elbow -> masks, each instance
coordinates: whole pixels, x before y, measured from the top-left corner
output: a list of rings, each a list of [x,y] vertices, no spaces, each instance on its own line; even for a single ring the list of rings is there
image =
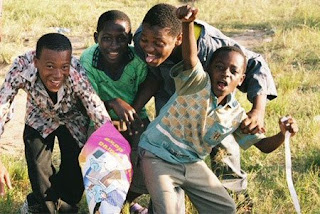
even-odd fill
[[[274,151],[274,149],[264,148],[259,148],[260,151],[266,154],[268,154]]]

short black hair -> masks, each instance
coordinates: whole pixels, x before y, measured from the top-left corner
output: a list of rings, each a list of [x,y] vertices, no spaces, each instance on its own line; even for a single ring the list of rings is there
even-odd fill
[[[102,14],[101,15],[98,20],[97,29],[96,29],[98,33],[103,30],[104,27],[106,22],[110,21],[121,20],[127,22],[129,27],[129,32],[131,32],[131,23],[130,19],[124,12],[117,10],[110,10],[108,11],[107,11]]]
[[[150,9],[149,10],[145,16],[142,23],[144,24],[148,24],[151,26],[158,26],[162,28],[169,28],[170,30],[170,35],[175,36],[179,35],[182,31],[182,27],[181,20],[177,18],[176,11],[176,7],[172,5],[164,3],[161,3],[154,6]]]
[[[233,52],[233,51],[238,53],[243,56],[244,60],[243,71],[243,73],[246,73],[247,62],[247,58],[243,51],[238,47],[236,46],[225,46],[221,47],[215,50],[211,57],[210,61],[210,65],[212,63],[214,59],[220,55],[221,53],[225,52],[229,53],[227,52]]]
[[[36,58],[38,58],[39,59],[41,55],[43,49],[48,49],[58,51],[64,51],[68,50],[72,51],[72,46],[70,40],[65,36],[61,34],[57,33],[49,33],[40,37],[36,45]]]

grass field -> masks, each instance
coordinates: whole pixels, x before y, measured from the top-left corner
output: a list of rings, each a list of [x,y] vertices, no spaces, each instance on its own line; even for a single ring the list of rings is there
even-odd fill
[[[257,44],[251,49],[262,54],[269,64],[278,89],[278,98],[268,103],[266,111],[265,121],[268,135],[275,134],[278,130],[278,120],[279,116],[290,114],[296,118],[300,128],[299,132],[291,141],[293,169],[293,179],[303,213],[320,213],[320,66],[320,0],[200,0],[195,2],[195,6],[199,8],[199,18],[217,27],[230,36],[253,30],[268,32],[271,40]],[[93,43],[93,33],[96,26],[96,21],[101,13],[110,9],[119,9],[127,13],[131,19],[133,30],[137,28],[147,10],[153,5],[160,2],[165,2],[177,5],[184,3],[177,1],[126,0],[110,1],[106,0],[80,1],[72,0],[68,1],[58,0],[54,1],[44,0],[40,1],[4,0],[3,4],[2,29],[2,40],[0,44],[0,64],[11,63],[14,57],[34,47],[36,39],[45,33],[51,32],[57,27],[71,29],[67,36],[80,38],[85,48]],[[254,213],[295,213],[286,182],[284,159],[284,146],[269,155],[263,154],[254,148],[242,152],[242,167],[248,174],[248,191],[254,202]],[[26,194],[30,191],[24,159],[22,156],[14,157],[1,155],[1,160],[8,166],[15,188],[0,200],[0,213],[16,213]],[[243,94],[238,93],[241,103],[247,109],[252,108]],[[83,199],[81,206],[81,213],[87,213],[86,205]],[[187,211],[191,214],[195,212],[188,201]]]

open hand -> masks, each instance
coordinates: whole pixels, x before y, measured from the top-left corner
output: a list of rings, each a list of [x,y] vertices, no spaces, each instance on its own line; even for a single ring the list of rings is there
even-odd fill
[[[123,100],[119,98],[116,98],[108,102],[108,106],[112,109],[113,109],[115,113],[116,113],[120,120],[120,124],[125,123],[129,133],[131,135],[133,134],[133,130],[131,130],[135,128],[131,125],[133,124],[136,126],[143,126],[143,124],[140,118],[133,107],[129,104]]]

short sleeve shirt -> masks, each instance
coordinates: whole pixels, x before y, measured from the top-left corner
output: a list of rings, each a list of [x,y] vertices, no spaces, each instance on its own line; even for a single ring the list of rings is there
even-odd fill
[[[241,122],[246,116],[246,112],[235,99],[233,94],[228,95],[228,102],[223,106],[217,104],[217,99],[211,90],[211,84],[209,76],[203,69],[199,61],[197,66],[193,69],[182,71],[183,64],[179,63],[173,68],[171,73],[174,78],[176,86],[176,91],[165,106],[161,110],[159,116],[151,123],[143,134],[141,138],[139,146],[153,153],[157,156],[169,162],[176,163],[181,163],[194,162],[205,158],[211,151],[212,147],[217,145],[227,136],[233,133],[240,133],[239,126]],[[244,135],[237,134],[241,139],[239,137],[239,144],[242,148],[246,149],[257,142],[265,136],[263,135]]]
[[[129,54],[131,54],[131,59],[129,63],[125,66],[123,72],[121,76],[118,80],[114,80],[107,75],[104,71],[99,68],[98,62],[101,56],[98,44],[95,44],[84,51],[80,59],[81,63],[84,67],[88,75],[90,81],[93,87],[102,100],[105,101],[111,100],[115,98],[120,98],[127,102],[128,104],[132,105],[140,84],[145,80],[147,73],[147,66],[145,62],[137,56],[134,52],[133,47],[129,47]],[[110,110],[109,113],[113,120],[117,120],[119,119],[113,110]],[[140,118],[146,118],[147,116],[145,107],[140,113]]]

